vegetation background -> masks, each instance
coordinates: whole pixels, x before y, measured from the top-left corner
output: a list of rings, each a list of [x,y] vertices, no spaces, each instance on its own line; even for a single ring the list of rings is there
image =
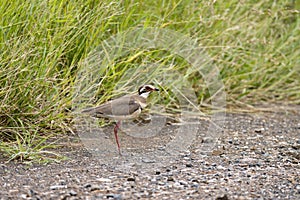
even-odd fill
[[[8,160],[17,159],[42,162],[59,159],[59,155],[50,149],[56,146],[54,138],[60,138],[72,131],[72,118],[70,110],[72,106],[72,91],[77,73],[81,66],[81,61],[85,59],[91,50],[100,45],[102,41],[117,33],[138,27],[154,27],[171,29],[198,40],[205,49],[221,72],[221,76],[225,86],[228,106],[250,109],[257,104],[300,104],[300,2],[296,0],[227,0],[223,1],[209,0],[202,1],[182,0],[135,1],[131,0],[110,1],[104,0],[77,0],[73,1],[55,0],[43,1],[39,0],[25,1],[21,0],[7,1],[1,0],[0,9],[0,151]],[[113,66],[109,66],[100,92],[102,101],[108,98],[114,87],[114,83],[130,65],[138,64],[138,59],[133,60],[127,57],[122,59],[122,64],[117,63]],[[191,80],[197,92],[197,83],[202,77],[194,76]],[[143,52],[144,56],[150,55],[155,58],[164,56],[161,54],[155,56],[152,52]],[[204,91],[198,94],[201,100],[208,98]]]

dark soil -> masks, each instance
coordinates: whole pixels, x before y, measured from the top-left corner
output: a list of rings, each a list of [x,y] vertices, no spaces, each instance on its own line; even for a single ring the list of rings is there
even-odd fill
[[[215,146],[211,151],[199,153],[199,147],[210,142],[210,138],[205,136],[204,132],[208,130],[208,121],[200,121],[202,125],[199,129],[191,147],[178,152],[174,155],[163,153],[159,158],[152,154],[153,151],[164,152],[163,145],[173,139],[174,133],[180,125],[173,124],[165,126],[160,139],[153,137],[135,140],[125,134],[120,133],[121,145],[123,149],[124,155],[119,157],[116,150],[116,146],[111,147],[114,151],[104,157],[101,148],[90,148],[83,144],[78,136],[70,136],[70,141],[65,143],[65,147],[57,150],[70,158],[69,160],[45,165],[34,164],[30,166],[14,162],[0,164],[0,199],[217,199],[221,200],[232,199],[300,199],[300,107],[287,107],[276,112],[259,112],[243,114],[227,114],[225,123],[220,137]],[[111,144],[115,145],[113,135],[108,134],[104,140],[112,140]],[[111,125],[106,130],[112,130]],[[93,152],[95,149],[98,153]]]

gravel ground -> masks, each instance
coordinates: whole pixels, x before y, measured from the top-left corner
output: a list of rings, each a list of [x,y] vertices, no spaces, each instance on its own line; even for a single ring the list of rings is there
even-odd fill
[[[250,114],[227,114],[223,132],[213,152],[206,154],[197,153],[197,145],[207,142],[199,132],[192,148],[168,158],[167,162],[159,163],[155,161],[144,160],[142,161],[152,167],[145,168],[141,165],[136,163],[132,157],[143,153],[135,154],[136,148],[131,153],[123,158],[116,157],[106,158],[112,160],[112,163],[103,162],[101,158],[90,153],[76,136],[65,148],[57,150],[71,158],[64,162],[45,165],[36,165],[28,166],[13,162],[0,164],[1,199],[216,199],[220,200],[233,199],[300,199],[300,107],[284,108],[275,113],[265,112],[258,112]],[[169,125],[164,132],[172,132],[174,125]],[[120,144],[125,145],[131,142],[124,137]],[[128,144],[129,147],[134,145]],[[205,122],[203,126],[205,130]]]

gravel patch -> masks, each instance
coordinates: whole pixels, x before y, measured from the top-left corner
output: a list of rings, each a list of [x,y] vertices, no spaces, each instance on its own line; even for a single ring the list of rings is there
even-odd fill
[[[160,164],[148,158],[141,158],[143,163],[151,165],[151,167],[144,170],[143,165],[138,165],[128,158],[142,153],[134,154],[135,148],[128,157],[122,158],[114,157],[112,163],[102,162],[100,157],[95,156],[85,149],[83,145],[75,137],[74,144],[59,150],[71,159],[60,163],[29,166],[13,162],[9,163],[1,162],[0,169],[1,199],[137,199],[216,199],[220,200],[233,199],[300,199],[300,107],[274,113],[264,112],[248,114],[227,114],[223,132],[213,151],[208,154],[197,153],[197,146],[206,142],[199,131],[198,135],[191,148],[175,156],[169,158],[167,163]],[[173,125],[169,125],[164,132],[171,131]],[[122,143],[131,143],[125,137]],[[170,137],[164,136],[167,141]]]

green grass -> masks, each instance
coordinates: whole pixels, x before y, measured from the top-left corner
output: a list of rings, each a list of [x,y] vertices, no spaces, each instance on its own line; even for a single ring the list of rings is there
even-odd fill
[[[61,138],[73,129],[71,113],[74,89],[79,72],[84,67],[83,62],[92,50],[113,35],[137,28],[157,27],[169,29],[190,37],[200,43],[218,69],[225,86],[228,106],[233,107],[269,103],[300,104],[300,6],[298,1],[288,0],[277,1],[269,0],[259,0],[195,1],[186,0],[178,1],[99,1],[95,0],[79,1],[40,1],[36,0],[30,1],[14,0],[0,3],[0,145],[0,149],[8,159],[19,159],[40,162],[42,157],[51,158],[52,142],[50,146],[48,138]],[[124,92],[128,88],[136,88],[137,84],[146,80],[136,80],[134,76],[125,80],[127,70],[142,70],[137,66],[159,66],[148,79],[161,86],[165,92],[161,97],[165,106],[176,107],[172,101],[174,95],[170,90],[172,83],[164,80],[162,74],[169,74],[173,81],[172,70],[186,75],[185,79],[197,92],[199,102],[209,104],[210,95],[201,76],[195,70],[189,71],[189,65],[181,58],[166,51],[157,49],[138,49],[111,61],[99,77],[101,84],[89,103],[97,104]],[[129,81],[136,84],[130,86]],[[177,85],[181,84],[180,79]]]

